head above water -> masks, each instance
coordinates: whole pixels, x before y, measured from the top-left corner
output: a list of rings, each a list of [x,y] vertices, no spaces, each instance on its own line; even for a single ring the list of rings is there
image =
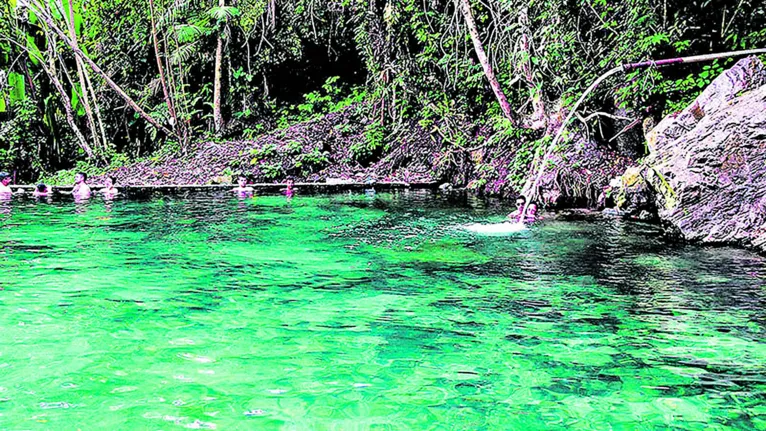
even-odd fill
[[[526,198],[522,195],[523,196],[519,196],[516,200],[516,205],[519,207],[524,206],[526,202]]]
[[[12,177],[6,172],[0,172],[0,183],[1,183],[6,186],[12,181]]]
[[[249,182],[249,179],[244,175],[239,175],[238,178],[238,185],[243,188],[246,187]]]
[[[36,188],[37,192],[42,193],[46,193],[47,191],[47,185],[43,183],[41,183],[36,186]]]
[[[87,174],[84,172],[78,172],[75,177],[75,183],[83,183],[87,182],[87,178],[88,178]]]
[[[114,177],[108,176],[104,178],[104,183],[107,188],[111,188],[115,185],[116,181]]]

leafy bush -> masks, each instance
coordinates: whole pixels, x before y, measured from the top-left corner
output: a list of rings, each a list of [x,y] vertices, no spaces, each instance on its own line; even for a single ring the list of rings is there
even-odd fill
[[[350,148],[352,155],[356,160],[363,164],[369,161],[377,152],[388,150],[388,145],[385,138],[386,138],[385,127],[379,123],[375,122],[366,126],[364,130],[364,139],[353,143]]]

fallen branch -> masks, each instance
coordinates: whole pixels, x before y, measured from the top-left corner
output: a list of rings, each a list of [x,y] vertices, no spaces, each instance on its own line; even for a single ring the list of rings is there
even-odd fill
[[[619,137],[626,133],[632,129],[637,125],[641,123],[641,119],[635,119],[635,120],[623,128],[619,133],[612,137],[609,141],[610,143],[617,139]]]

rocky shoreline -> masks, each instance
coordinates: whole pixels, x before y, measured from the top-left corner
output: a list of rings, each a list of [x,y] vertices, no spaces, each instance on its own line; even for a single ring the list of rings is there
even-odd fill
[[[569,144],[544,162],[550,167],[537,186],[546,206],[556,208],[590,207],[603,208],[614,202],[613,212],[632,218],[659,220],[669,234],[683,240],[713,244],[734,244],[766,252],[766,69],[756,57],[742,60],[720,76],[685,110],[667,117],[646,132],[646,142],[640,132],[632,131],[633,143],[624,151],[576,129],[570,135]],[[510,177],[534,175],[529,167],[511,167],[517,159],[517,150],[507,145],[483,145],[447,154],[445,143],[418,124],[409,125],[409,132],[390,148],[376,148],[366,159],[354,153],[356,145],[370,138],[366,135],[369,121],[359,116],[357,107],[353,106],[318,119],[271,132],[252,140],[202,143],[194,153],[184,157],[169,156],[158,160],[147,160],[109,172],[123,186],[182,184],[192,186],[233,183],[239,173],[249,176],[252,181],[273,187],[287,180],[315,185],[350,184],[425,184],[451,189],[467,188],[481,194],[511,196],[519,194]],[[471,130],[476,142],[488,140],[486,130]],[[635,152],[636,143],[649,150],[642,161]]]
[[[757,58],[751,57],[742,60],[721,75],[688,107],[680,113],[665,118],[647,136],[649,154],[639,166],[630,169],[621,177],[617,202],[619,209],[632,216],[647,211],[655,213],[669,234],[683,240],[711,244],[726,244],[742,246],[766,252],[766,68]]]

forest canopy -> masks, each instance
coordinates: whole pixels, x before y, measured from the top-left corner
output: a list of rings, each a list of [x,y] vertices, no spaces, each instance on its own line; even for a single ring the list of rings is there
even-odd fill
[[[187,154],[205,140],[250,138],[355,105],[367,120],[368,151],[403,136],[413,123],[433,129],[447,145],[464,145],[472,139],[467,130],[486,128],[513,139],[538,140],[591,82],[608,69],[628,62],[766,47],[766,7],[762,1],[588,0],[115,0],[108,2],[81,0],[3,0],[0,9],[0,168],[19,172],[21,179],[30,180],[76,166],[117,166],[158,154]],[[591,97],[581,116],[594,125],[600,113],[637,112],[641,116],[660,116],[680,109],[733,60],[659,70],[637,70],[615,78]]]

